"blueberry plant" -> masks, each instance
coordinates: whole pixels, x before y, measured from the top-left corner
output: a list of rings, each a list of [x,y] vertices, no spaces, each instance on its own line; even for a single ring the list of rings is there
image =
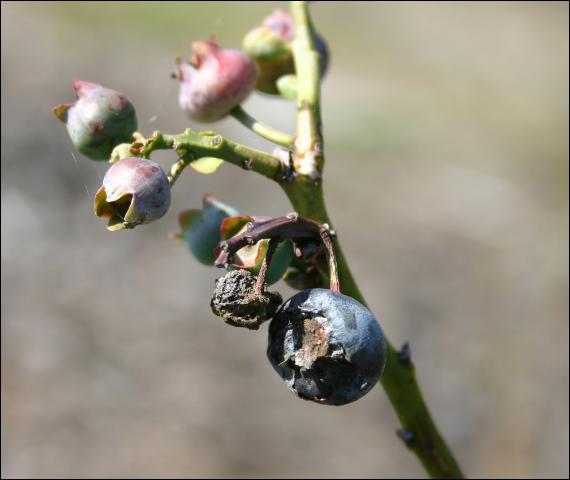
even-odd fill
[[[123,94],[87,81],[73,83],[77,101],[55,107],[52,111],[65,124],[72,143],[80,153],[94,160],[108,160],[111,164],[94,199],[94,214],[106,219],[109,231],[130,229],[160,219],[170,207],[170,190],[187,165],[202,173],[213,173],[223,161],[265,176],[284,190],[295,212],[273,218],[244,215],[207,193],[201,209],[186,210],[179,214],[180,233],[175,236],[185,241],[198,261],[229,270],[217,280],[210,303],[213,312],[230,325],[256,330],[269,320],[267,359],[297,397],[325,405],[343,405],[360,399],[380,381],[402,423],[398,435],[417,456],[431,477],[462,478],[461,470],[434,423],[421,394],[407,343],[399,351],[388,341],[367,305],[352,275],[334,231],[324,203],[322,177],[325,161],[320,106],[320,85],[330,60],[325,40],[315,32],[306,1],[292,1],[291,12],[277,11],[244,36],[243,50],[223,49],[214,39],[194,42],[189,60],[178,59],[179,105],[193,121],[208,123],[230,115],[252,131],[277,145],[272,153],[241,145],[214,132],[188,129],[178,135],[156,131],[148,137],[137,131],[136,109]],[[257,121],[239,105],[254,90],[297,102],[297,128],[292,136]],[[155,150],[172,150],[177,159],[167,172],[149,158]],[[284,302],[279,292],[268,291],[268,286],[282,279],[300,292]]]

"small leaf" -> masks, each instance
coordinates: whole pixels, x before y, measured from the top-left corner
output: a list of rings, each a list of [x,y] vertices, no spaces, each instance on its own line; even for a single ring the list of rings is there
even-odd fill
[[[274,284],[283,277],[290,265],[293,258],[293,243],[289,240],[280,243],[274,253],[270,264],[266,279],[268,285]],[[258,274],[260,268],[266,253],[268,245],[268,240],[263,240],[267,243],[262,253],[261,247],[256,264],[257,268],[255,272],[252,269],[252,273]]]
[[[245,268],[255,275],[258,275],[262,264],[268,249],[269,239],[264,239],[251,246],[246,246],[236,252],[234,259],[234,266],[241,268]],[[287,270],[293,258],[293,246],[289,239],[279,244],[273,255],[267,275],[266,280],[269,285],[274,283],[281,279]]]
[[[180,234],[173,236],[185,239],[191,251],[198,261],[207,265],[213,265],[215,258],[214,251],[221,239],[220,231],[220,227],[224,219],[231,215],[236,215],[238,212],[234,209],[224,204],[210,194],[205,194],[203,200],[203,210],[192,209],[181,212],[179,216],[179,222],[181,230]]]
[[[220,227],[221,239],[226,240],[238,234],[242,230],[244,226],[252,220],[252,217],[248,216],[235,216],[224,219]]]
[[[190,165],[193,169],[203,174],[211,174],[215,172],[223,162],[223,160],[218,158],[212,157],[203,157],[198,159],[191,162]]]
[[[182,231],[184,231],[191,227],[192,222],[198,217],[202,214],[201,210],[195,209],[191,209],[180,212],[179,217],[179,224]]]

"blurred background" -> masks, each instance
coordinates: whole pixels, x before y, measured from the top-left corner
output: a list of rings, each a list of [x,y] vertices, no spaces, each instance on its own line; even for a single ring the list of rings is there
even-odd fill
[[[107,167],[76,154],[51,107],[73,99],[72,79],[93,81],[123,92],[136,106],[142,132],[213,128],[226,136],[262,149],[270,147],[230,119],[208,127],[189,122],[177,106],[177,82],[171,79],[176,55],[188,55],[190,42],[215,33],[222,46],[239,47],[244,34],[275,8],[287,8],[286,2],[102,3],[2,2],[1,286],[2,300],[2,477],[418,477],[425,472],[394,435],[399,423],[380,386],[357,403],[334,409],[296,399],[265,360],[267,326],[254,333],[229,327],[210,312],[209,297],[220,271],[197,264],[183,243],[171,240],[180,210],[200,207],[203,192],[212,192],[243,213],[276,216],[292,210],[279,188],[259,176],[225,164],[213,177],[187,170],[176,186],[170,212],[159,222],[127,232],[109,233],[92,212],[92,200]],[[326,196],[331,216],[355,275],[371,307],[394,345],[409,341],[420,381],[432,414],[470,477],[568,477],[568,6],[567,2],[455,3],[314,2],[311,7],[317,27],[329,44],[333,60],[323,87],[323,111],[326,142]],[[255,93],[244,106],[259,118],[293,133],[294,105]],[[166,168],[175,158],[163,152],[154,158]],[[281,282],[277,286],[285,298],[294,292]]]

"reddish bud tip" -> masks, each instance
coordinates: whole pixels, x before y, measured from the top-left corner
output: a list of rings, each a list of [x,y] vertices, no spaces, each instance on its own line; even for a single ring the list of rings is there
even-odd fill
[[[76,94],[76,98],[80,98],[102,88],[100,85],[80,80],[74,80],[73,83],[73,88]]]

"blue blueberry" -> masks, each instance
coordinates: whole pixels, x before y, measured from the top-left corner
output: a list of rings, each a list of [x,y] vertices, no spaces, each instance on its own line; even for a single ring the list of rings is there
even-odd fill
[[[269,343],[267,353],[270,362],[292,391],[301,398],[323,404],[340,405],[355,401],[372,389],[382,372],[386,361],[386,343],[379,324],[369,310],[352,298],[326,289],[315,288],[300,292],[285,302],[274,317],[269,327]]]

